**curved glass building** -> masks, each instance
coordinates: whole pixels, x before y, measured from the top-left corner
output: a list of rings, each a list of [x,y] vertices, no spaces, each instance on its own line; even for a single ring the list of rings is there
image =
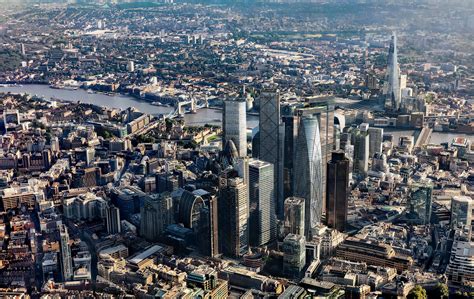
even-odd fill
[[[320,136],[319,123],[317,118],[312,116],[305,116],[301,119],[296,144],[294,167],[294,196],[300,197],[305,199],[305,237],[311,238],[311,229],[321,222],[321,218],[323,205],[323,184],[322,161],[321,140]]]

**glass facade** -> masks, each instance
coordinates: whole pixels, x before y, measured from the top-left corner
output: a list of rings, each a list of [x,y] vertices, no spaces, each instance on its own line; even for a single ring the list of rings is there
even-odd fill
[[[232,140],[236,147],[240,157],[245,157],[247,154],[247,138],[246,131],[247,133],[246,118],[246,102],[239,100],[229,100],[224,102],[223,125],[224,139],[222,144],[225,146],[227,140]]]
[[[294,196],[305,198],[305,237],[310,238],[312,229],[321,222],[322,211],[323,207],[323,186],[322,159],[321,142],[319,126],[319,122],[317,118],[312,116],[305,116],[301,118],[296,146],[297,150],[295,156],[295,161]]]
[[[472,231],[474,227],[474,219],[473,215],[474,211],[474,201],[471,197],[467,196],[456,196],[452,198],[451,207],[451,227],[454,229],[463,227],[468,230]]]
[[[343,231],[346,229],[348,205],[348,199],[349,191],[348,193],[349,179],[349,160],[345,156],[345,152],[341,150],[342,151],[333,152],[331,161],[328,163],[327,172],[327,181],[326,204],[326,219],[328,227]]]
[[[283,127],[281,123],[280,112],[280,100],[279,91],[270,88],[263,90],[260,96],[259,130],[259,159],[273,164],[274,168],[274,192],[276,200],[275,212],[278,212],[282,217],[283,211],[284,200],[283,191]]]
[[[270,163],[252,158],[249,163],[249,199],[250,203],[249,218],[249,226],[250,244],[253,246],[260,246],[266,244],[275,239],[276,235],[276,225],[275,206],[276,202],[274,184],[274,166]]]
[[[400,79],[400,71],[398,62],[397,51],[397,39],[394,33],[391,40],[388,56],[387,73],[386,77],[388,85],[387,90],[385,106],[387,109],[394,110],[398,110],[400,107],[401,98]]]
[[[249,236],[248,231],[249,205],[248,188],[243,179],[238,177],[228,178],[226,172],[220,179],[219,184],[218,207],[218,219],[219,243],[220,253],[232,257],[239,257],[247,252]]]
[[[414,185],[411,189],[409,201],[409,213],[410,219],[413,219],[416,223],[421,224],[429,224],[431,216],[432,196],[432,186]]]

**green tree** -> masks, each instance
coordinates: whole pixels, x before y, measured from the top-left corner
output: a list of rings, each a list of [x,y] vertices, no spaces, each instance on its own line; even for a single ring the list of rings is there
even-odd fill
[[[173,126],[173,121],[171,119],[167,118],[166,117],[165,123],[166,127],[166,131],[169,132],[170,132]]]
[[[416,285],[411,291],[408,296],[409,299],[427,299],[427,293],[425,289],[419,285]]]
[[[444,298],[448,298],[449,296],[449,290],[447,285],[443,283],[439,283],[437,286],[437,290],[439,297],[439,298],[443,299]]]

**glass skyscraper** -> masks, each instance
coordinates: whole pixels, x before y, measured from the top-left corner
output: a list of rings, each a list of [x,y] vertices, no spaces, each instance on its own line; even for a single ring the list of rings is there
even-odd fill
[[[385,105],[386,109],[393,110],[397,110],[400,108],[401,98],[400,74],[400,70],[398,62],[397,43],[397,39],[394,33],[391,38],[390,48],[389,48],[387,68],[386,78],[387,82],[386,97]]]
[[[285,234],[294,234],[304,236],[304,211],[305,207],[304,202],[306,201],[302,198],[294,197],[289,197],[285,199],[284,216],[284,222],[283,222]]]
[[[223,127],[223,140],[222,145],[224,148],[227,140],[232,140],[236,147],[239,155],[239,157],[245,157],[247,154],[247,142],[246,109],[246,102],[241,100],[226,100],[224,102],[223,119],[222,123]]]
[[[238,177],[235,170],[230,170],[223,173],[219,179],[218,208],[218,220],[219,242],[220,253],[232,257],[239,257],[247,252],[249,236],[248,228],[249,206],[248,187],[242,178]]]
[[[249,215],[249,228],[250,244],[253,246],[260,246],[266,244],[275,239],[276,235],[276,223],[275,206],[276,202],[274,184],[274,168],[273,164],[263,161],[255,159],[251,159],[249,162],[249,200],[250,204]]]
[[[318,119],[314,116],[305,116],[301,118],[296,145],[294,176],[294,196],[305,198],[305,237],[311,238],[311,229],[321,222],[322,211],[323,207],[323,178],[322,165],[323,157],[322,157],[320,132]]]
[[[283,194],[284,198],[287,198],[293,196],[293,191],[294,165],[294,161],[296,141],[298,135],[298,131],[299,117],[294,115],[285,115],[281,118],[284,125],[283,160]]]
[[[326,171],[327,163],[331,158],[331,153],[334,149],[335,142],[334,111],[334,97],[330,96],[315,96],[307,98],[304,107],[298,108],[296,109],[296,113],[299,117],[312,116],[318,120],[322,163],[322,198],[325,199],[326,187]],[[325,202],[323,199],[323,212],[325,209]]]
[[[423,224],[425,225],[430,223],[432,207],[432,193],[433,187],[429,185],[414,184],[410,189],[410,194],[408,204],[408,213],[409,219],[413,222],[417,224]]]
[[[284,198],[283,191],[283,142],[284,128],[280,116],[280,98],[279,91],[274,87],[266,87],[262,92],[259,98],[260,102],[259,125],[259,143],[258,158],[274,165],[274,196],[276,200],[275,212],[279,212],[278,213],[282,219],[283,215]]]
[[[337,229],[342,232],[345,231],[347,222],[348,198],[349,192],[348,188],[349,184],[349,159],[345,157],[345,152],[341,150],[332,152],[332,159],[328,162],[327,169],[327,181],[326,204],[326,220],[328,227]]]

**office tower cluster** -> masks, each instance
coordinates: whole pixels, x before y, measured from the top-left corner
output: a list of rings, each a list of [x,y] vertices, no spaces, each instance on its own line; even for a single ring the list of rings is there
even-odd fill
[[[474,27],[472,8],[460,0],[425,0],[423,4],[406,6],[410,1],[382,1],[262,0],[273,3],[236,5],[213,5],[223,1],[125,0],[47,0],[1,1],[2,7],[0,77],[0,298],[244,298],[471,298],[474,293],[474,143],[472,42],[466,40]],[[394,21],[408,32],[389,36],[386,28],[394,28]],[[406,49],[398,54],[399,40]]]

